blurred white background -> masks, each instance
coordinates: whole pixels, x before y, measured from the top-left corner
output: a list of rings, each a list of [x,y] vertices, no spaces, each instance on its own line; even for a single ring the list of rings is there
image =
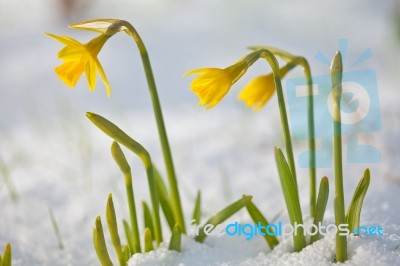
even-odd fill
[[[277,177],[269,186],[259,187],[259,180],[249,176],[247,169],[252,169],[254,176],[275,176],[271,149],[279,139],[279,132],[273,134],[268,123],[274,123],[274,128],[279,128],[275,99],[260,112],[253,115],[236,99],[240,87],[256,73],[266,73],[265,64],[259,65],[233,88],[221,104],[209,111],[197,106],[198,100],[188,88],[192,77],[181,77],[187,70],[203,67],[225,67],[243,56],[250,45],[267,45],[276,46],[308,58],[314,75],[329,73],[329,67],[314,58],[319,51],[331,59],[338,47],[339,39],[348,39],[348,49],[344,64],[349,67],[366,49],[372,49],[373,56],[359,67],[376,70],[383,123],[377,144],[382,151],[384,163],[373,166],[381,169],[384,176],[395,182],[399,182],[399,167],[396,163],[400,157],[399,131],[400,35],[400,3],[394,0],[281,1],[233,0],[226,1],[148,0],[0,0],[0,166],[6,165],[20,199],[19,206],[11,202],[5,180],[0,179],[0,250],[6,241],[13,242],[18,265],[42,265],[44,261],[52,265],[66,265],[80,261],[79,265],[92,265],[96,261],[91,242],[91,227],[96,214],[103,212],[107,193],[112,190],[119,195],[119,208],[124,209],[123,186],[108,151],[109,141],[88,122],[83,113],[90,111],[104,115],[131,132],[150,149],[158,165],[163,165],[144,74],[135,44],[126,35],[118,34],[108,41],[99,56],[111,85],[112,95],[109,99],[100,80],[94,93],[89,93],[84,76],[73,90],[68,88],[56,77],[53,68],[62,62],[55,56],[63,45],[45,36],[44,32],[70,36],[82,42],[90,40],[96,34],[68,29],[67,24],[95,18],[115,18],[127,20],[135,26],[148,48],[176,162],[177,171],[183,182],[183,198],[188,199],[198,187],[205,189],[205,203],[217,209],[242,193],[266,195],[271,191],[280,191]],[[54,238],[47,240],[42,239],[43,232],[53,235],[47,214],[47,206],[54,207],[66,244],[67,252],[57,251]],[[143,171],[137,166],[135,175],[137,187],[146,187]],[[282,199],[273,199],[266,205],[277,215]],[[229,189],[229,184],[220,173],[243,178]],[[250,161],[247,154],[254,152],[263,156]],[[147,189],[137,191],[139,198],[146,197]],[[358,178],[350,180],[349,193],[353,189]],[[225,196],[225,201],[216,200],[222,190]],[[302,72],[296,71],[291,77],[300,76]],[[304,179],[303,192],[308,190]],[[370,202],[382,204],[376,199]],[[239,161],[244,167],[237,167]]]

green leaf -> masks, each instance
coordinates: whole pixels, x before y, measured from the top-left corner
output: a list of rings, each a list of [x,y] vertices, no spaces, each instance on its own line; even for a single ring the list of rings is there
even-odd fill
[[[153,221],[152,217],[151,212],[146,202],[144,201],[142,201],[143,213],[144,222],[144,226],[145,228],[149,228],[151,232],[154,232],[154,228]]]
[[[295,229],[295,225],[303,225],[303,222],[299,198],[296,181],[293,177],[287,162],[280,148],[276,148],[275,151],[276,161],[285,200],[291,224]],[[297,233],[295,232],[293,236],[294,246],[294,250],[297,252],[301,251],[306,245],[303,227],[298,227]]]
[[[130,252],[130,249],[128,245],[125,245],[123,248],[123,252],[125,259],[126,262],[128,262],[131,256],[132,256]]]
[[[364,175],[361,179],[353,195],[353,197],[350,204],[346,214],[346,221],[349,225],[349,229],[352,233],[354,229],[358,231],[354,234],[357,235],[360,224],[360,216],[363,203],[363,201],[367,192],[369,186],[370,180],[370,170],[366,169],[364,173]]]
[[[195,202],[194,210],[193,211],[192,220],[194,220],[193,224],[196,225],[200,224],[201,212],[201,193],[202,192],[198,191]]]
[[[126,220],[123,220],[123,225],[125,233],[125,234],[128,244],[130,251],[131,255],[133,253],[134,247],[135,246],[134,243],[133,236],[130,229],[129,224]]]
[[[131,173],[131,169],[122,150],[119,145],[116,141],[115,141],[114,140],[111,146],[111,152],[114,159],[123,174],[129,174]]]
[[[117,222],[114,205],[112,198],[112,194],[110,193],[107,201],[106,212],[106,218],[111,238],[111,241],[113,245],[117,255],[118,261],[119,261],[121,266],[123,266],[126,264],[124,260],[124,255],[122,249],[120,238],[118,230]]]
[[[172,231],[175,224],[175,220],[171,203],[170,202],[170,197],[168,196],[168,192],[165,184],[160,174],[156,168],[154,166],[154,170],[156,185],[157,192],[159,197],[160,205],[171,231]]]
[[[139,157],[143,162],[146,168],[151,165],[150,156],[146,149],[139,143],[137,142],[128,135],[118,127],[110,121],[99,115],[93,113],[87,112],[86,115],[90,120],[94,124],[101,130],[106,134],[116,141],[120,143],[125,146],[139,156]]]
[[[7,244],[4,251],[2,261],[2,266],[11,266],[12,264],[12,252],[11,245],[12,244],[8,243]]]
[[[159,202],[154,175],[153,167],[150,155],[146,149],[139,143],[133,139],[129,136],[123,131],[110,121],[106,119],[99,115],[93,113],[87,112],[86,114],[89,119],[101,130],[106,134],[135,153],[142,161],[146,169],[150,193],[151,202],[153,210],[153,214],[155,238],[158,245],[162,242],[162,231],[160,218],[159,211]]]
[[[266,228],[269,224],[267,220],[253,202],[251,200],[246,206],[248,212],[250,216],[255,224],[258,224]],[[270,227],[268,228],[273,231],[270,233],[264,232],[264,238],[269,246],[270,249],[272,250],[275,246],[279,244],[279,242],[276,236],[270,234],[274,234],[274,230]]]
[[[97,216],[95,223],[95,226],[93,230],[93,236],[94,246],[98,257],[102,266],[113,266],[113,263],[112,263],[108,253],[106,244],[105,242],[103,230],[100,216]]]
[[[243,195],[243,197],[242,198],[226,207],[210,218],[205,224],[205,226],[212,225],[213,227],[207,232],[210,232],[218,225],[222,223],[237,212],[244,207],[251,201],[252,197],[252,196]],[[202,226],[199,231],[199,233],[195,238],[195,240],[199,242],[203,242],[207,236],[207,235],[204,231],[204,226]]]
[[[53,229],[56,236],[57,242],[58,240],[58,245],[59,249],[64,249],[64,245],[63,244],[61,232],[58,225],[57,221],[54,215],[53,211],[51,207],[49,207],[49,214]]]
[[[320,182],[320,184],[317,201],[316,210],[314,219],[313,224],[319,228],[319,224],[322,223],[326,208],[328,200],[329,192],[329,181],[327,177],[323,177]],[[318,229],[315,234],[311,236],[310,240],[310,244],[314,243],[315,241],[319,240],[320,234]]]
[[[154,250],[153,244],[153,240],[151,230],[147,227],[146,226],[144,233],[144,238],[145,248],[144,250],[146,253],[151,251]]]
[[[182,251],[181,250],[181,233],[182,235],[181,229],[179,225],[180,224],[176,224],[173,229],[170,241],[169,250],[174,250],[178,252]]]

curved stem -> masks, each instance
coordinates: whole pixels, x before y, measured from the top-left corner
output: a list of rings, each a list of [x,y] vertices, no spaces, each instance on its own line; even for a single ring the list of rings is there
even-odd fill
[[[183,233],[186,232],[183,214],[178,187],[172,156],[169,144],[159,99],[153,74],[147,50],[141,38],[133,26],[127,22],[123,23],[126,28],[125,31],[133,38],[137,45],[142,61],[148,85],[153,107],[154,112],[159,134],[162,150],[167,172],[168,180],[169,181],[173,210],[176,222],[180,225]]]
[[[284,138],[287,156],[288,158],[288,163],[293,177],[297,188],[297,181],[295,165],[292,145],[290,132],[285,103],[280,74],[279,65],[276,58],[270,51],[266,49],[260,50],[261,54],[260,56],[267,60],[271,67],[273,72],[274,80],[277,92],[279,106]]]
[[[315,216],[316,200],[316,152],[315,135],[314,112],[314,104],[313,89],[312,84],[313,84],[310,67],[307,60],[303,57],[295,56],[289,53],[277,48],[271,47],[264,47],[271,51],[275,55],[279,56],[290,64],[297,65],[301,65],[303,69],[307,82],[308,95],[307,102],[308,128],[308,141],[310,155],[309,158],[310,189],[310,216],[313,217]]]
[[[314,112],[314,103],[313,88],[312,84],[313,84],[310,67],[306,59],[305,60],[302,56],[300,64],[303,67],[305,76],[307,81],[308,95],[307,101],[308,123],[308,133],[309,143],[308,141],[309,149],[309,163],[310,185],[310,216],[314,218],[316,211],[316,154],[315,135]]]

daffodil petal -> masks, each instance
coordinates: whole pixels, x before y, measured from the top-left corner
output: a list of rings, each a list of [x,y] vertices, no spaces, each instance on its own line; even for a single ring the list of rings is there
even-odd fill
[[[91,91],[93,91],[96,85],[96,70],[97,66],[95,61],[93,60],[88,60],[86,63],[85,67],[85,71],[88,83],[89,89]]]
[[[211,71],[218,70],[223,70],[219,68],[202,68],[200,69],[191,70],[183,74],[183,76],[185,76],[193,74],[200,74]]]
[[[95,62],[97,67],[97,69],[99,73],[102,80],[106,87],[107,95],[110,96],[111,94],[111,90],[110,85],[108,81],[104,71],[100,63],[97,58],[96,58]]]
[[[78,61],[88,56],[86,51],[84,47],[82,46],[71,45],[65,47],[58,52],[57,57],[65,61]]]
[[[49,33],[45,33],[45,34],[54,39],[66,45],[82,45],[81,43],[74,39],[66,36],[59,36]]]
[[[247,84],[239,95],[238,98],[246,103],[246,106],[251,107],[256,111],[260,109],[265,105],[275,92],[275,86],[272,72],[271,74],[267,75],[260,76],[255,78]]]
[[[82,74],[83,74],[84,70],[84,64],[80,61],[68,61],[59,66],[55,68],[55,71],[58,76],[64,83],[70,87],[74,87]]]

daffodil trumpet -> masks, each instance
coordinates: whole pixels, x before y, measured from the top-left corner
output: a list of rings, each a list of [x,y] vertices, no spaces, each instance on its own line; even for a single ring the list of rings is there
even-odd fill
[[[49,34],[48,35],[66,45],[59,53],[58,56],[65,63],[55,69],[59,78],[70,87],[74,87],[79,79],[83,72],[85,72],[88,80],[90,90],[92,91],[96,84],[96,71],[98,71],[106,87],[107,93],[110,96],[110,86],[103,69],[97,58],[99,52],[106,41],[115,34],[121,31],[126,33],[133,38],[138,48],[144,69],[152,102],[164,159],[171,193],[171,198],[174,216],[183,233],[187,232],[186,231],[179,193],[177,180],[174,168],[172,156],[163,118],[161,107],[151,66],[147,50],[141,38],[135,28],[127,21],[115,19],[97,19],[71,24],[70,27],[76,29],[93,31],[101,34],[86,44],[83,44],[71,38]]]

